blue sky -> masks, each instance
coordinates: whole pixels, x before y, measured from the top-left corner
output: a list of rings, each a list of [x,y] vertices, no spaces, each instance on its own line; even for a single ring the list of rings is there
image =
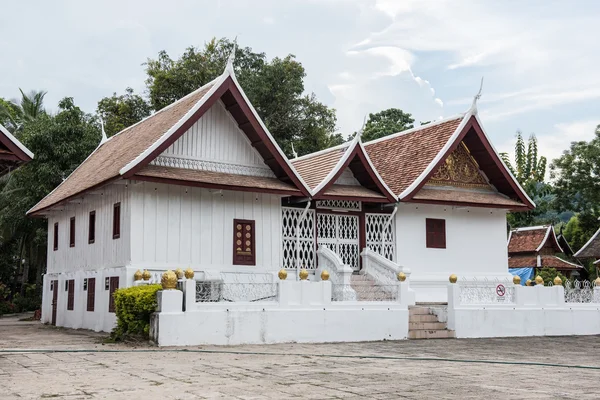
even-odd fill
[[[60,98],[71,95],[85,111],[94,112],[98,99],[131,86],[138,92],[144,92],[143,62],[164,49],[175,58],[191,45],[200,46],[212,37],[238,37],[240,44],[266,53],[269,58],[294,53],[307,70],[306,90],[337,110],[339,131],[349,133],[358,129],[367,113],[393,107],[412,113],[418,122],[454,115],[467,109],[478,89],[481,77],[486,77],[478,111],[498,151],[512,151],[516,129],[539,136],[540,153],[554,159],[574,140],[589,140],[600,121],[600,1],[573,1],[348,0],[160,1],[74,1],[56,0],[51,2],[12,2],[4,5],[0,20],[0,54],[4,55],[0,68],[0,97],[18,98],[18,88],[47,90],[46,105],[52,110]]]

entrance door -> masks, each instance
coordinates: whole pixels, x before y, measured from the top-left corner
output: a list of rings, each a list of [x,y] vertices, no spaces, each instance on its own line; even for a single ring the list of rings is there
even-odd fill
[[[359,218],[357,215],[317,213],[317,245],[326,245],[333,251],[338,254],[344,263],[348,265],[356,271],[360,269],[359,256],[360,247],[359,238]]]
[[[55,326],[56,325],[57,311],[57,297],[59,289],[58,286],[58,280],[53,280],[51,285],[53,290],[52,297],[52,301],[51,305],[52,309],[52,315],[51,324]]]

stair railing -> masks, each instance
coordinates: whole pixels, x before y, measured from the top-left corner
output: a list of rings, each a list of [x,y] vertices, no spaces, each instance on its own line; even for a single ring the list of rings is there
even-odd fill
[[[318,267],[315,274],[315,279],[320,281],[320,277],[323,270],[326,270],[329,274],[332,285],[332,299],[338,301],[352,301],[356,300],[356,294],[351,285],[351,277],[354,270],[348,265],[343,263],[343,262],[339,256],[325,245],[320,245],[317,251],[318,263]]]
[[[366,247],[361,254],[362,260],[362,267],[361,274],[365,274],[372,278],[376,282],[383,285],[392,285],[398,283],[398,273],[403,272],[408,279],[410,275],[410,269],[404,268],[392,261],[382,256],[376,252]]]

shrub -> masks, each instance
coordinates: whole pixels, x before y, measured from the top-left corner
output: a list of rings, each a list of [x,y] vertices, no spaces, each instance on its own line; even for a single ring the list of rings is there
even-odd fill
[[[564,275],[559,272],[554,268],[544,267],[545,268],[538,269],[536,270],[536,274],[535,276],[539,275],[540,276],[544,279],[544,284],[545,286],[549,286],[550,282],[553,282],[555,277],[558,276],[560,277],[564,285],[567,279]]]
[[[113,330],[110,337],[115,340],[122,340],[126,337],[142,337],[147,339],[149,336],[149,326],[151,314],[156,311],[157,303],[156,292],[162,288],[160,284],[153,285],[141,286],[118,289],[114,294],[115,309],[117,320],[117,325]]]

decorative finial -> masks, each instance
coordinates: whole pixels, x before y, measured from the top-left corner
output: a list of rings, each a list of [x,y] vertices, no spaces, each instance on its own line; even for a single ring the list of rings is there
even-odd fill
[[[233,73],[234,71],[233,64],[235,59],[235,55],[237,47],[237,35],[234,39],[233,43],[233,47],[231,52],[228,58],[227,64],[226,66],[226,70],[228,70]]]
[[[294,144],[292,143],[291,142],[292,154],[293,158],[297,158],[298,156],[298,155],[294,148]]]
[[[99,118],[101,125],[102,138],[100,144],[101,145],[105,143],[108,139],[104,128],[104,124],[102,116],[99,116]]]
[[[484,78],[482,75],[480,86],[480,88],[478,92],[475,96],[472,103],[471,110],[473,114],[477,114],[477,102],[481,97],[483,85]]]
[[[357,140],[360,140],[361,138],[367,123],[368,115],[367,113],[364,118],[362,127],[358,130],[355,136],[356,141]]]

